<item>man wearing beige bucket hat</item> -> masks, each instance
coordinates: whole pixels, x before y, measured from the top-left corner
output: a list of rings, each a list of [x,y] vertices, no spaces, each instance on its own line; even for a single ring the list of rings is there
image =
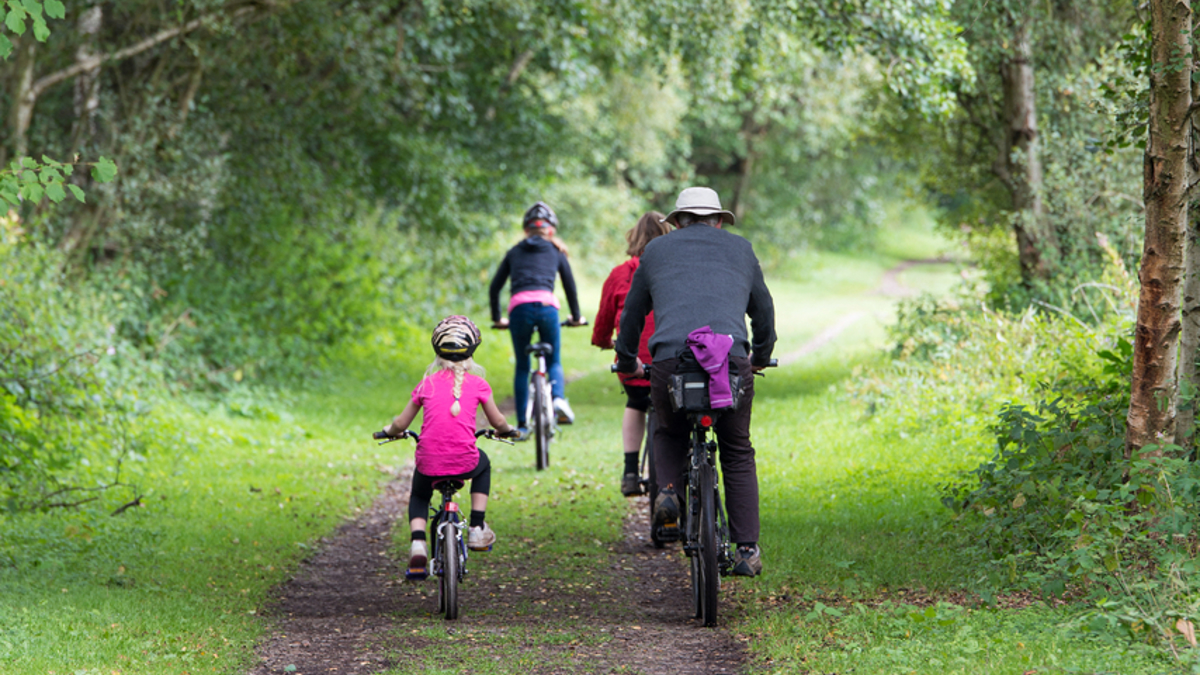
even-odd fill
[[[648,344],[654,362],[650,374],[652,403],[658,416],[654,439],[656,473],[663,488],[655,505],[655,530],[676,532],[681,507],[678,494],[685,484],[689,424],[685,414],[673,412],[666,385],[688,355],[689,339],[706,328],[728,348],[729,367],[742,375],[742,392],[737,408],[720,416],[713,427],[718,439],[731,538],[737,545],[734,574],[753,577],[761,572],[758,485],[754,452],[749,435],[753,394],[752,372],[768,365],[776,339],[773,302],[750,242],[721,228],[736,223],[734,214],[722,208],[717,193],[709,187],[688,187],[679,194],[675,207],[664,219],[678,229],[647,243],[627,295],[615,346],[618,372],[642,373],[636,354],[647,312],[654,311],[655,331]],[[746,328],[746,317],[751,318],[749,335]]]

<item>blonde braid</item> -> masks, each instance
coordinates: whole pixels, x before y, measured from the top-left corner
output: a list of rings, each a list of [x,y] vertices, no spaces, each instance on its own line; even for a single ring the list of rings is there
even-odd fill
[[[466,372],[466,368],[464,364],[460,362],[454,364],[452,368],[454,375],[453,395],[455,400],[450,409],[452,416],[457,417],[461,411],[461,406],[459,400],[461,394]]]

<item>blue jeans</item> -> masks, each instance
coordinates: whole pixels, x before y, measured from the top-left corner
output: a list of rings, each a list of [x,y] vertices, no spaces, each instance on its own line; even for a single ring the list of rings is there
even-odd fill
[[[549,343],[553,348],[553,353],[546,358],[553,398],[565,397],[564,375],[561,360],[560,318],[557,308],[539,303],[524,303],[514,307],[509,315],[509,329],[513,344],[515,360],[514,381],[514,396],[518,426],[527,427],[526,412],[529,397],[530,355],[524,351],[531,342],[534,329],[538,331],[539,342]]]

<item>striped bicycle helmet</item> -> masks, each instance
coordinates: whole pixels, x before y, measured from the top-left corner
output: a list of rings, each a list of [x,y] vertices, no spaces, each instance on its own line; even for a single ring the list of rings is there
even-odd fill
[[[467,317],[459,315],[453,315],[445,318],[436,326],[432,334],[431,342],[435,352],[441,358],[454,362],[462,361],[471,357],[481,341],[481,333],[477,326]]]
[[[523,226],[527,228],[531,227],[539,221],[544,221],[553,227],[558,228],[559,222],[555,212],[548,205],[541,201],[538,201],[525,212],[523,220]]]

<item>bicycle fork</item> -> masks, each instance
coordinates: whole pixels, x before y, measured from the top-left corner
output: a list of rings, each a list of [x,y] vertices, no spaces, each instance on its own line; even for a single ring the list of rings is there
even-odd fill
[[[466,569],[467,549],[463,540],[463,524],[457,504],[449,501],[444,507],[438,519],[434,544],[436,548],[433,552],[434,574],[440,576],[444,574],[442,559],[439,549],[443,546],[450,546],[449,554],[457,555],[460,563],[457,567],[460,577],[466,576]]]

